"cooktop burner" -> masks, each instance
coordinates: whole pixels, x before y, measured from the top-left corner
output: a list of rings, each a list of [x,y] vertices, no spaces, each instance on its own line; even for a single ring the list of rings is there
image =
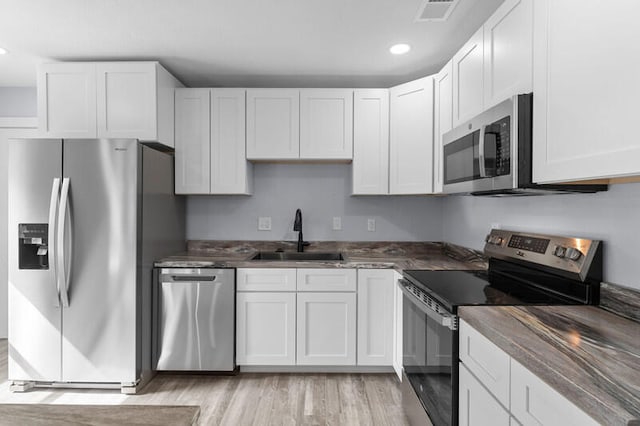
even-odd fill
[[[500,276],[491,274],[491,280],[487,271],[437,271],[409,270],[403,272],[404,278],[419,287],[437,300],[453,313],[455,313],[457,306],[474,305],[536,305],[579,304],[584,303],[556,294],[544,291],[532,286],[522,284],[515,280],[510,280]]]

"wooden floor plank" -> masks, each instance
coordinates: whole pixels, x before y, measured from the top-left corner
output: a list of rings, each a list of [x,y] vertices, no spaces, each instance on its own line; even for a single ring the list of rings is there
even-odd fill
[[[8,345],[6,339],[0,339],[0,403],[11,404],[31,403],[35,404],[154,405],[200,405],[200,425],[328,425],[380,425],[403,426],[408,424],[401,407],[401,392],[396,377],[390,374],[272,374],[242,373],[236,376],[168,374],[157,374],[138,395],[122,395],[118,391],[100,390],[38,389],[23,393],[12,393],[8,391],[7,374]]]

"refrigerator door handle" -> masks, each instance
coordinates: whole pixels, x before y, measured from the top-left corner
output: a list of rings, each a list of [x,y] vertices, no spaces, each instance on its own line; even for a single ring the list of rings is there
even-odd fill
[[[68,293],[70,276],[68,272],[69,264],[72,254],[72,239],[71,212],[69,208],[69,194],[70,178],[63,178],[60,200],[60,206],[58,218],[57,235],[57,255],[58,289],[61,299],[63,307],[69,307],[69,297]],[[69,219],[68,241],[69,239],[68,251],[65,250],[65,242],[67,235],[67,215]]]
[[[56,236],[57,220],[56,221],[59,206],[60,178],[54,178],[52,184],[51,195],[49,209],[48,232],[48,254],[50,267],[53,271],[54,279],[54,284],[56,287],[56,298],[54,306],[59,308],[60,304],[60,294],[58,285],[57,264]]]

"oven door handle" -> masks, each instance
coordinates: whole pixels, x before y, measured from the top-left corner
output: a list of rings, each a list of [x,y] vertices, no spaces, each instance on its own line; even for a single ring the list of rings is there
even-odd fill
[[[426,304],[416,297],[417,296],[407,289],[405,283],[410,284],[407,280],[401,279],[398,284],[402,291],[417,308],[439,324],[440,325],[448,328],[453,331],[457,330],[457,321],[455,315],[445,315],[435,311]]]

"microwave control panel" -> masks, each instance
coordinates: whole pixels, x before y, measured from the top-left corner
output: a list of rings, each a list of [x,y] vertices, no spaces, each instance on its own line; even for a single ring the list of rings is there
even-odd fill
[[[511,117],[507,116],[486,126],[484,135],[485,153],[485,158],[488,160],[495,157],[494,173],[491,175],[496,176],[507,175],[511,173]]]

